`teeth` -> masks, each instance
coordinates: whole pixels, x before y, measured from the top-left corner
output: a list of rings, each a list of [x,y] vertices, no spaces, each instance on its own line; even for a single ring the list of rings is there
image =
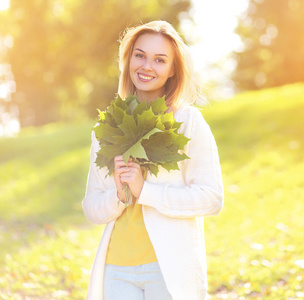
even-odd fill
[[[139,77],[146,80],[150,80],[154,78],[151,76],[145,76],[141,74],[139,74]]]

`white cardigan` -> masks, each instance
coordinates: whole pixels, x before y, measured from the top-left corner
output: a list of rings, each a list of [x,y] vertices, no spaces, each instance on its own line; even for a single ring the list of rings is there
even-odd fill
[[[184,133],[190,140],[185,148],[185,152],[190,158],[179,163],[180,170],[168,172],[162,168],[157,177],[148,174],[138,201],[142,206],[144,222],[155,251],[162,273],[168,289],[174,300],[202,300],[206,298],[207,290],[207,270],[203,222],[203,217],[218,215],[222,208],[223,202],[223,187],[217,147],[210,129],[198,109],[191,106],[184,106],[177,111],[174,116],[177,122],[184,122],[178,132]],[[103,279],[105,262],[108,245],[115,222],[125,208],[123,203],[118,204],[117,194],[113,177],[104,178],[107,170],[98,168],[95,163],[96,153],[100,148],[93,132],[92,138],[91,161],[86,193],[83,203],[84,214],[91,223],[98,224],[107,223],[94,262],[91,275],[87,297],[88,300],[103,300]]]

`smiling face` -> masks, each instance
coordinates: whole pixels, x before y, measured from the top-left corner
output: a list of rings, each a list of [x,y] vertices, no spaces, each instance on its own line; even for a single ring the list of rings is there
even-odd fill
[[[164,86],[168,79],[174,75],[173,66],[173,59],[174,55],[173,48],[169,39],[160,34],[153,34],[147,33],[140,36],[135,42],[130,61],[130,76],[135,88],[137,94],[140,101],[146,100],[148,102],[164,95]]]

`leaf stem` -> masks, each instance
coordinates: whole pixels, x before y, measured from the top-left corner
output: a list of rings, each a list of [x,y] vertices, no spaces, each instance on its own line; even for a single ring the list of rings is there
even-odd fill
[[[132,204],[133,197],[130,189],[127,183],[124,183],[123,186],[123,192],[125,196],[125,200],[124,202],[126,207]]]

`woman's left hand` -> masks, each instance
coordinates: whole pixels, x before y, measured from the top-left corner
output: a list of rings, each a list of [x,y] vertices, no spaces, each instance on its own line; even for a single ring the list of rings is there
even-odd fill
[[[127,166],[129,170],[129,171],[120,174],[120,179],[122,183],[126,183],[128,184],[132,194],[134,197],[139,198],[140,195],[144,184],[144,180],[142,172],[140,165],[132,161],[129,161]]]

